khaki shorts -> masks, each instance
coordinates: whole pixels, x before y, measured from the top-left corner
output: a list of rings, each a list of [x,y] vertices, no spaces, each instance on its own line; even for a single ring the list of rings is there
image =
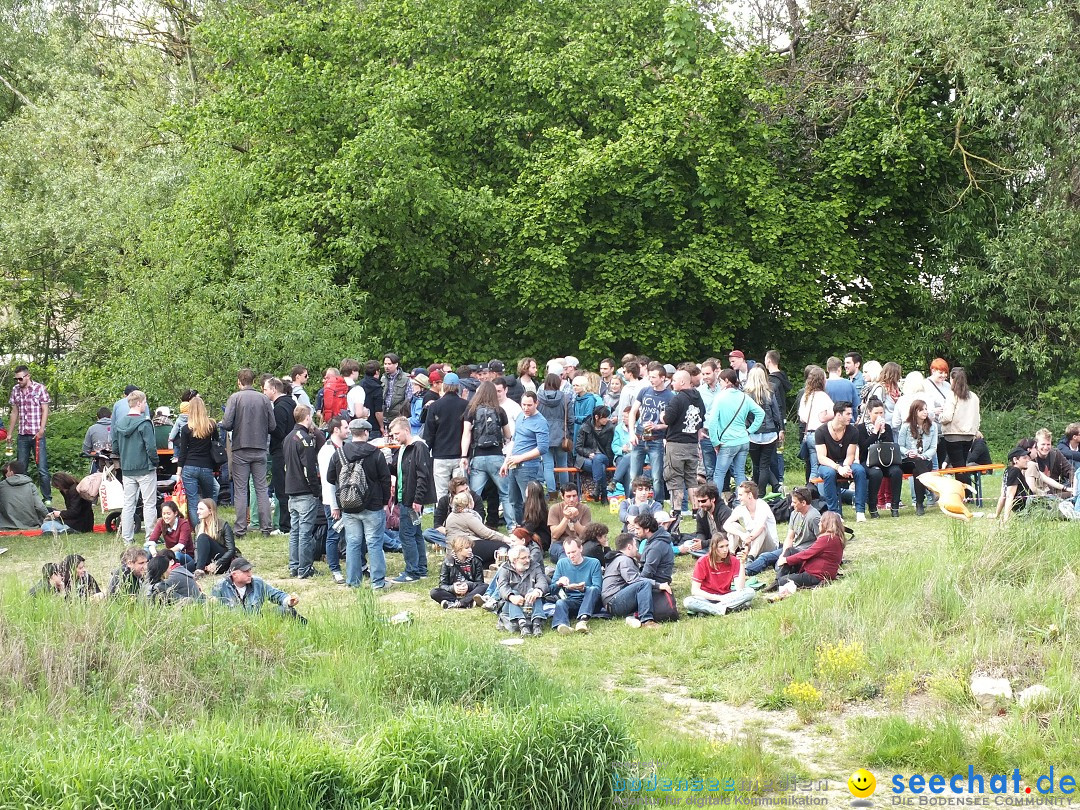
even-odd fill
[[[689,490],[698,486],[697,475],[699,459],[699,447],[697,442],[689,443],[683,443],[667,442],[665,449],[664,472],[665,485],[669,493],[680,490]]]

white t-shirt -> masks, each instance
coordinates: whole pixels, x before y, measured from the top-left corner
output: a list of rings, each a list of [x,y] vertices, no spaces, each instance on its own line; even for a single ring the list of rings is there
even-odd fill
[[[338,508],[338,504],[336,496],[336,487],[327,481],[329,464],[337,451],[338,447],[332,440],[324,443],[317,455],[317,462],[320,474],[322,503],[334,510]]]
[[[350,386],[347,393],[347,408],[354,418],[361,418],[366,399],[366,391],[362,386],[353,382]]]
[[[823,424],[818,415],[824,410],[828,411],[830,420],[832,415],[833,401],[825,392],[813,392],[808,402],[805,397],[801,397],[798,412],[799,420],[806,423],[806,430],[809,434]]]
[[[612,415],[621,419],[622,413],[631,406],[641,389],[645,386],[649,384],[647,379],[643,379],[625,383],[620,395],[618,406],[618,413]]]
[[[517,419],[522,415],[523,411],[519,404],[508,398],[500,404],[507,417],[511,437],[513,437],[515,431]],[[504,444],[503,450],[505,455],[510,455],[512,450],[512,441],[509,441]]]
[[[745,504],[739,504],[732,512],[730,520],[741,524],[745,531],[752,533],[764,526],[764,543],[760,537],[754,545],[760,544],[763,551],[774,549],[779,546],[776,522],[771,508],[765,501],[757,499],[755,509],[755,514],[751,515]]]

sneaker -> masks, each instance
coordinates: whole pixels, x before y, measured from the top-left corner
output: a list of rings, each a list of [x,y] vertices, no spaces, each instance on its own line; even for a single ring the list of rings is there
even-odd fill
[[[498,605],[498,600],[494,598],[483,596],[481,606],[485,610],[492,612],[496,612]]]
[[[632,628],[636,629],[642,627],[642,622],[636,617],[631,615],[626,617],[625,620],[626,625]]]
[[[336,584],[342,584],[345,582],[345,578],[343,574],[339,571],[333,571],[332,574],[333,579]]]
[[[415,578],[404,573],[403,573],[387,581],[396,584],[406,584],[416,582],[418,578]]]
[[[472,602],[475,607],[484,607],[486,599],[484,595],[480,594],[476,594],[473,598]]]
[[[567,623],[563,625],[559,625],[556,629],[559,634],[563,635],[567,635],[572,633],[573,631]]]
[[[532,624],[532,635],[535,637],[541,637],[543,634],[543,620],[534,620]]]
[[[287,533],[277,529],[273,529],[268,532],[265,531],[263,532],[264,536],[273,537],[279,537],[287,535]]]
[[[449,609],[453,603],[449,600],[442,600],[440,603],[442,609],[445,610]]]
[[[892,509],[891,510],[891,517],[895,518],[899,518],[899,510],[898,508],[894,508]]]
[[[856,522],[865,522],[867,519],[865,512],[857,512],[856,515]]]
[[[925,507],[921,504],[916,504],[916,516],[923,516],[925,513]]]
[[[531,636],[531,629],[527,622],[523,619],[518,619],[517,624],[518,630],[521,637],[527,637]]]
[[[587,620],[583,619],[577,622],[574,628],[576,632],[583,633],[589,633],[589,629]]]
[[[881,516],[880,515],[879,511],[875,509],[876,510],[871,510],[869,514],[870,519],[877,519]]]
[[[511,632],[511,627],[506,617],[500,614],[497,619],[496,630],[500,632]]]

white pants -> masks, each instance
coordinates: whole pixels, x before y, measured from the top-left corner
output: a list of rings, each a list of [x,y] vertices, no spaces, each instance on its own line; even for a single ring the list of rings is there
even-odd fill
[[[124,474],[123,483],[124,501],[121,519],[121,536],[126,543],[131,544],[134,538],[134,519],[139,493],[143,499],[143,533],[150,533],[157,519],[157,480],[156,473],[152,471],[143,475]]]

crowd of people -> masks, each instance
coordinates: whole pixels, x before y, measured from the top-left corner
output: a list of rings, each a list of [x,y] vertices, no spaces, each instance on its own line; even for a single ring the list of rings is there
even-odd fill
[[[774,350],[759,364],[733,349],[724,368],[717,358],[674,366],[633,355],[601,361],[598,373],[581,370],[575,357],[552,358],[541,375],[535,358],[523,358],[511,374],[499,360],[454,368],[442,363],[405,371],[394,353],[362,364],[350,359],[324,372],[321,387],[308,395],[309,369],[298,364],[284,378],[243,369],[218,421],[195,390],[185,391],[178,420],[166,424],[152,417],[145,393],[133,385],[88,428],[84,447],[95,460],[108,453],[118,461],[124,495],[119,534],[130,545],[117,582],[133,582],[152,599],[201,601],[200,577],[228,573],[214,594],[232,604],[290,601],[255,577],[237,549],[254,522],[265,536],[288,536],[288,574],[303,579],[314,576],[316,557],[324,557],[335,581],[357,589],[366,577],[375,591],[428,578],[428,544],[446,549],[433,598],[448,609],[481,605],[498,613],[500,627],[532,636],[548,618],[559,632],[585,631],[596,615],[624,616],[642,628],[679,613],[670,580],[675,554],[696,556],[687,611],[712,615],[746,607],[756,591],[746,580],[775,569],[774,599],[836,578],[844,547],[843,504],[852,502],[856,522],[900,513],[905,472],[914,476],[914,514],[924,515],[928,496],[920,474],[989,463],[980,427],[980,404],[962,369],[935,358],[927,376],[889,363],[866,362],[855,351],[803,369],[804,386],[796,393]],[[2,525],[84,531],[94,523],[79,480],[65,473],[48,476],[45,439],[50,397],[20,365],[10,403],[19,459],[8,463],[0,490]],[[1057,448],[1046,430],[1011,452],[996,516],[1006,519],[1039,495],[1076,496],[1074,465],[1080,465],[1080,425],[1071,425]],[[767,489],[783,496],[785,426],[794,414],[806,481],[786,497],[792,519],[781,543]],[[197,524],[173,501],[158,507],[157,472],[163,443],[173,454],[187,505],[196,504]],[[45,571],[39,589],[94,596],[66,561]],[[588,509],[618,496],[622,531],[610,544]],[[391,522],[404,558],[404,572],[388,579],[385,554]],[[217,518],[217,504],[227,495],[237,511],[233,526]],[[141,500],[146,546],[134,546],[136,510]],[[65,510],[51,509],[51,486],[64,493]],[[683,512],[694,509],[695,532],[681,532]],[[422,516],[433,507],[435,525],[422,532]],[[36,461],[40,492],[25,470]]]

